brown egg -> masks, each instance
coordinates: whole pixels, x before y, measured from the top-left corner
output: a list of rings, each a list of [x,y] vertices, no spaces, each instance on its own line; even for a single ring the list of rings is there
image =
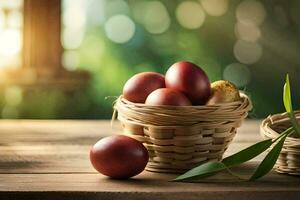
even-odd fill
[[[178,91],[168,88],[161,88],[152,92],[147,98],[145,104],[150,105],[160,105],[179,106],[191,106],[192,104],[188,98],[182,93]]]
[[[164,88],[165,86],[165,80],[164,76],[158,73],[152,72],[143,72],[135,75],[128,80],[125,84],[123,90],[123,97],[129,101],[136,103],[144,103],[148,95],[155,90],[159,88]]]
[[[193,63],[186,61],[180,61],[172,65],[168,70],[165,77],[166,87],[176,90],[185,94],[194,105],[204,105],[207,101],[211,93],[210,83],[208,77],[204,71],[200,67]]]
[[[220,81],[216,81],[211,84],[211,90],[212,94],[206,104],[207,105],[211,105],[223,103],[227,103],[231,102],[238,101],[241,99],[239,92],[239,91],[236,86],[232,83],[226,80],[218,80]]]
[[[116,178],[120,179],[129,178],[138,174],[143,171],[148,161],[149,157],[147,149],[138,141],[132,138],[122,135],[114,135],[107,137],[103,138],[94,145],[90,151],[90,160],[94,168],[101,173],[112,178]]]

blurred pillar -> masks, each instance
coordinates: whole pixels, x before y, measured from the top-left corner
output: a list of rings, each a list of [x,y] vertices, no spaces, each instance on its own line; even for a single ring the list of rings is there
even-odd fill
[[[24,32],[23,39],[24,37],[23,56],[23,63],[25,68],[34,68],[37,74],[44,75],[52,75],[58,71],[60,71],[62,67],[61,64],[62,48],[60,40],[61,28],[61,0],[24,0]]]

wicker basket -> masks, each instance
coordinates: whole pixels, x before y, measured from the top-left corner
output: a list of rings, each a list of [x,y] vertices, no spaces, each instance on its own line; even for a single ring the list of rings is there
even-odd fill
[[[295,138],[294,135],[290,135],[285,141],[284,145],[282,149],[279,157],[274,167],[275,170],[280,173],[285,173],[293,175],[300,175],[300,138]],[[267,138],[271,138],[273,139],[279,136],[279,134],[288,128],[292,126],[289,117],[287,113],[278,114],[272,115],[267,118],[262,122],[260,131],[263,137]],[[296,111],[295,114],[299,122],[300,120],[300,111]]]
[[[182,107],[170,106],[151,106],[143,104],[138,104],[130,102],[120,96],[115,105],[115,109],[118,113],[118,118],[121,122],[124,130],[124,134],[143,142],[148,150],[150,157],[146,170],[156,172],[181,173],[201,163],[213,160],[218,160],[222,159],[223,154],[232,140],[236,133],[236,128],[240,126],[243,119],[247,117],[248,111],[252,109],[252,104],[247,96],[242,95],[242,101],[206,106],[186,106]]]

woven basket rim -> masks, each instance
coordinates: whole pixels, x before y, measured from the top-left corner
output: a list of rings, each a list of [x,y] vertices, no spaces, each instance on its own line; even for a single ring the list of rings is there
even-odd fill
[[[200,109],[209,108],[213,108],[211,109],[229,106],[236,106],[240,105],[245,102],[248,101],[251,105],[252,107],[252,103],[250,99],[246,94],[242,93],[240,93],[241,99],[241,101],[228,102],[224,103],[218,103],[211,105],[201,105],[183,106],[177,106],[159,105],[147,105],[143,103],[136,103],[129,101],[124,98],[123,99],[123,95],[120,95],[116,101],[121,100],[127,104],[130,105],[134,106],[152,108],[163,109],[182,110],[194,108]]]
[[[273,139],[277,138],[277,137],[281,134],[279,133],[271,127],[271,125],[283,123],[288,122],[290,121],[289,116],[287,112],[282,112],[284,113],[278,113],[270,115],[262,121],[261,125],[260,126],[260,132],[263,137]],[[297,138],[289,136],[286,140],[287,142],[291,142],[296,145],[300,145],[300,138]],[[300,110],[296,110],[295,113],[297,119],[300,120]]]
[[[118,117],[122,117],[137,124],[157,125],[168,126],[174,126],[178,125],[183,126],[189,126],[201,123],[202,125],[206,123],[211,126],[216,126],[233,123],[238,123],[242,119],[246,118],[249,112],[252,108],[252,104],[250,100],[247,95],[241,93],[241,101],[237,101],[229,103],[219,104],[214,105],[188,106],[150,106],[145,104],[135,103],[130,102],[123,98],[122,95],[118,98],[114,106],[115,111],[119,113]]]

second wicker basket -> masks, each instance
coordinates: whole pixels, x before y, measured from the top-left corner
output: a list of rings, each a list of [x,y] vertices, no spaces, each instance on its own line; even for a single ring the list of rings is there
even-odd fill
[[[284,173],[294,175],[300,175],[300,138],[296,138],[293,134],[292,136],[287,137],[285,141],[282,149],[276,163],[274,167],[276,171],[280,173]],[[261,133],[263,137],[268,138],[274,139],[279,136],[279,134],[288,128],[292,126],[287,112],[278,114],[271,115],[262,122],[261,127]],[[300,120],[300,111],[296,111],[295,114],[299,122]]]

